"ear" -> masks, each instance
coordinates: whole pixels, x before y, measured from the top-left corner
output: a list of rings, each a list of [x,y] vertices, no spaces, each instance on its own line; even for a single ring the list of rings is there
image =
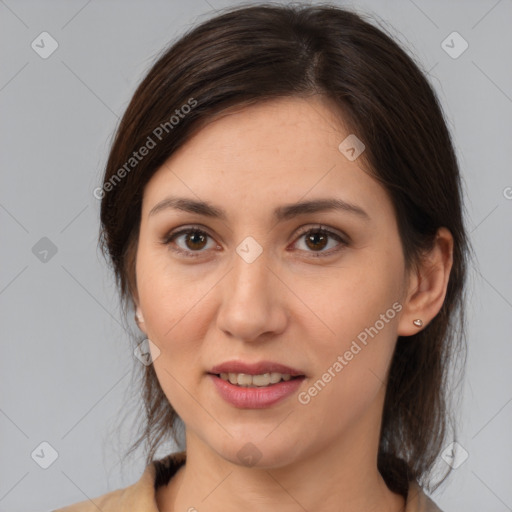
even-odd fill
[[[139,328],[143,333],[147,335],[145,324],[144,317],[141,310],[139,306],[136,306],[135,320]]]
[[[433,248],[425,254],[418,266],[411,270],[409,276],[407,293],[398,325],[398,336],[408,336],[416,334],[421,328],[413,324],[414,319],[421,319],[424,327],[437,315],[443,304],[447,289],[449,277],[453,262],[453,238],[448,228],[440,227],[437,233]]]
[[[129,281],[129,289],[135,310],[135,321],[137,325],[142,332],[147,335],[144,317],[140,306],[138,292],[136,285]]]
[[[133,293],[132,296],[134,305],[136,310],[135,313],[135,320],[139,328],[143,333],[147,335],[147,333],[145,327],[145,322],[143,314],[141,308],[139,304],[138,297],[136,293]]]

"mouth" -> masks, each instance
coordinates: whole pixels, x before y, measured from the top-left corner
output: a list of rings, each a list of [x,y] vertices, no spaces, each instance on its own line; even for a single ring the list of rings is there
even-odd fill
[[[301,375],[282,374],[278,372],[268,372],[261,374],[247,374],[230,372],[210,373],[207,374],[218,394],[224,401],[233,406],[240,409],[261,409],[271,407],[294,395],[298,390],[306,377]]]
[[[296,393],[307,376],[304,371],[271,361],[263,361],[255,363],[248,363],[237,360],[232,360],[213,367],[207,374],[221,398],[231,405],[241,409],[259,409],[271,407],[277,404]]]

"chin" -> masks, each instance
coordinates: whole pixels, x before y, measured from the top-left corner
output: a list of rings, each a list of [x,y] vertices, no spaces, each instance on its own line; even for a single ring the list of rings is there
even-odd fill
[[[226,442],[217,452],[223,458],[233,464],[243,467],[265,469],[275,468],[285,466],[294,462],[297,458],[297,443],[282,439],[275,439],[271,441],[262,437],[261,428],[254,436],[248,435],[238,438],[229,438]]]

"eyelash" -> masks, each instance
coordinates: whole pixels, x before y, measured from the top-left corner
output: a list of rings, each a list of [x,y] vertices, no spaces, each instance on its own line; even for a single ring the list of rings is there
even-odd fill
[[[184,234],[197,233],[212,238],[210,235],[199,226],[190,226],[178,231],[169,233],[161,242],[164,245],[168,246],[173,251],[189,258],[198,258],[205,250],[195,251],[187,251],[180,248],[172,247],[171,245],[175,239]],[[333,238],[340,243],[340,246],[334,249],[330,249],[329,251],[313,252],[307,257],[319,258],[317,257],[327,257],[337,253],[349,244],[338,234],[321,225],[318,226],[313,228],[309,227],[303,230],[297,235],[297,239],[303,236],[311,233],[327,235],[329,238]]]

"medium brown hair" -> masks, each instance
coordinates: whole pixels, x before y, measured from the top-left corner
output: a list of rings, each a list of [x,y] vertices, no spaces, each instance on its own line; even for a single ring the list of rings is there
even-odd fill
[[[193,28],[160,55],[138,87],[118,127],[105,170],[101,207],[101,247],[112,263],[125,314],[134,310],[135,263],[144,187],[162,164],[209,120],[233,107],[241,107],[280,97],[305,97],[321,94],[330,100],[341,120],[367,147],[360,160],[388,192],[395,209],[407,270],[418,264],[423,252],[431,248],[439,226],[448,228],[454,239],[453,264],[442,309],[423,330],[410,337],[398,337],[388,377],[378,456],[378,468],[389,488],[406,496],[409,481],[416,480],[431,490],[436,459],[444,447],[452,420],[448,396],[450,369],[457,355],[465,355],[464,291],[469,245],[464,225],[461,183],[455,152],[438,99],[418,64],[388,35],[357,13],[327,4],[311,6],[297,4],[285,6],[268,4],[231,8]],[[153,366],[137,365],[143,370],[143,422],[140,435],[128,453],[146,441],[146,462],[150,463],[163,439],[176,438],[179,419],[160,386]],[[132,169],[126,166],[133,154],[150,139],[157,143]]]

